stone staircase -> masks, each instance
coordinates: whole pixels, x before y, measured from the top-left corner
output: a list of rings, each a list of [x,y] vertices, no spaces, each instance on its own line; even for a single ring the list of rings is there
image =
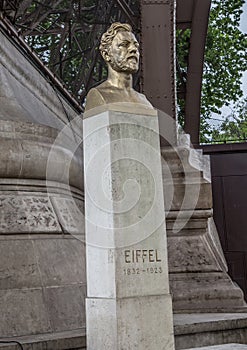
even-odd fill
[[[247,350],[247,313],[209,313],[201,314],[174,314],[174,321],[175,345],[175,350]],[[77,330],[38,335],[18,337],[4,340],[15,340],[21,343],[24,350],[81,350],[86,349],[86,330]],[[22,348],[19,345],[12,343],[0,344],[0,349],[7,350],[18,350]]]
[[[85,330],[79,329],[81,330],[76,330],[60,332],[49,334],[44,334],[28,336],[16,337],[1,339],[0,348],[2,350],[21,350],[21,347],[25,350],[82,350],[86,349],[86,341]],[[18,341],[21,345],[14,343],[14,341]],[[6,343],[2,343],[2,341],[6,341]],[[13,343],[10,343],[11,340]]]
[[[247,349],[247,345],[234,343],[230,343],[232,344],[226,344],[213,346],[205,347],[196,348],[186,349],[189,350],[245,350]]]
[[[166,216],[166,222],[168,242],[169,274],[171,292],[173,297],[175,346],[176,350],[247,350],[247,310],[241,289],[231,280],[219,239],[217,230],[213,220],[212,195],[209,158],[191,147],[189,135],[180,134],[177,146],[162,148],[162,158]]]
[[[245,313],[205,313],[203,314],[200,313],[196,314],[174,314],[174,329],[176,350],[188,349],[204,347],[208,347],[213,350],[215,345],[220,346],[227,345],[226,349],[232,350],[236,349],[228,344],[239,343],[247,344],[247,314]],[[246,346],[242,349],[247,349],[247,345]],[[226,348],[223,347],[222,350]]]

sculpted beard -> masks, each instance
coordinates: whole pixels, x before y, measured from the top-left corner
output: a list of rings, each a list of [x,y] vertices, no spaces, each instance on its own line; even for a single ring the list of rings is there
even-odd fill
[[[114,59],[110,61],[110,64],[112,68],[116,71],[121,72],[125,72],[130,73],[132,74],[137,72],[138,70],[138,59],[134,57],[128,57],[126,58],[125,58],[119,62],[116,62]]]

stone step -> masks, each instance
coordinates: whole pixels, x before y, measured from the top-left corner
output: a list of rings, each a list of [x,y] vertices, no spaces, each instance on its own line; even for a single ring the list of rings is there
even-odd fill
[[[44,334],[29,336],[21,336],[14,338],[0,338],[0,350],[21,350],[21,346],[16,343],[10,343],[11,340],[19,342],[22,346],[23,350],[44,350],[42,349],[51,350],[86,350],[86,342],[85,329],[79,329],[77,330],[67,331],[48,334]]]
[[[174,314],[174,326],[176,350],[199,348],[201,350],[203,349],[199,347],[216,346],[214,345],[223,346],[220,344],[246,344],[247,342],[247,313],[207,313],[203,314]],[[235,350],[235,348],[231,348],[228,346],[227,350]],[[247,344],[246,346],[245,350],[247,350]]]
[[[232,314],[224,313],[220,314],[207,313],[203,314],[174,314],[174,326],[176,350],[184,349],[185,350],[247,350],[247,338],[247,313],[236,313]],[[79,350],[86,349],[86,344],[85,329],[81,330],[69,331],[58,333],[19,337],[15,337],[23,346],[24,350],[28,349],[37,350],[45,349],[54,350]],[[0,350],[20,350],[21,348],[16,344],[9,344],[0,344]],[[0,341],[5,340],[0,338]]]
[[[203,347],[195,348],[185,349],[188,350],[247,350],[247,345],[234,343],[230,343],[232,344],[225,344],[213,346]]]

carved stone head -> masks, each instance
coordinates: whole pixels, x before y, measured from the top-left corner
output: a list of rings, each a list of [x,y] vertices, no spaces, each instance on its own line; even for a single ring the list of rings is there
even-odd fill
[[[133,34],[131,26],[129,24],[116,22],[112,24],[106,32],[102,36],[100,46],[100,51],[102,56],[108,65],[110,65],[112,69],[118,72],[124,72],[132,74],[138,71],[139,65],[139,44],[134,34]]]

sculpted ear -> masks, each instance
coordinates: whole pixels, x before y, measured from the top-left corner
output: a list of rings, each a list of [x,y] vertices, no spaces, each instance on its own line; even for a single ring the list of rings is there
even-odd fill
[[[101,53],[103,58],[106,62],[110,62],[110,56],[107,51],[102,51]]]

